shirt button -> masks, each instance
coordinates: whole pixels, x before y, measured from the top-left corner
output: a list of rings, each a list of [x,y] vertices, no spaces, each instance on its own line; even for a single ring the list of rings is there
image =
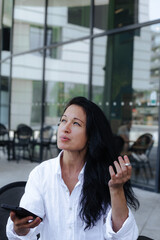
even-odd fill
[[[72,207],[70,207],[69,210],[72,211]]]

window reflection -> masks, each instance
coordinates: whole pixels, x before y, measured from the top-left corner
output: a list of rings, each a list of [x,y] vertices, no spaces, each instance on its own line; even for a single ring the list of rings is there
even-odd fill
[[[53,80],[51,80],[47,79],[47,72],[46,72],[45,93],[46,98],[45,99],[45,124],[48,125],[48,124],[57,125],[60,117],[62,114],[66,103],[71,97],[78,96],[86,96],[87,98],[88,92],[88,84],[87,80],[89,80],[83,76],[87,75],[82,67],[80,73],[77,68],[73,71],[70,71],[70,65],[69,63],[66,69],[65,76],[63,73],[64,69],[60,69],[63,65],[63,61],[60,62],[57,62],[57,65],[60,72],[58,73],[53,67],[52,71],[48,77],[52,77],[53,75]],[[57,77],[58,78],[56,79],[60,81],[55,81],[55,73]],[[47,65],[46,71],[47,69],[49,65]],[[68,78],[68,81],[66,81],[66,78]],[[62,82],[61,79],[65,79]],[[77,59],[78,57],[78,52],[77,54]],[[80,83],[83,82],[85,83]]]
[[[2,123],[6,126],[8,126],[8,120],[9,104],[9,81],[8,77],[1,76],[3,77],[1,77],[0,88],[0,107],[1,105],[0,110],[0,123]]]
[[[159,19],[159,10],[158,10],[160,6],[160,1],[158,0],[153,0],[155,1],[149,0],[145,3],[147,3],[147,9],[149,13],[148,16],[149,14],[149,20],[152,20]]]
[[[91,26],[90,25],[90,6],[84,6],[80,7],[69,7],[68,10],[68,23],[70,23],[76,25],[87,27]]]
[[[32,103],[31,116],[31,120],[30,124],[34,126],[40,126],[41,124],[41,114],[42,106],[41,104],[42,100],[41,96],[42,88],[42,83],[39,79],[39,81],[32,81]]]
[[[24,123],[34,128],[36,137],[40,140],[41,121],[44,121],[44,125],[55,127],[54,141],[56,138],[57,124],[66,102],[70,98],[77,95],[88,96],[88,90],[90,51],[90,39],[82,40],[68,44],[68,41],[88,36],[91,32],[90,0],[72,1],[49,0],[47,11],[46,46],[45,50],[36,50],[31,53],[11,58],[12,68],[10,70],[10,59],[1,63],[0,100],[1,110],[0,121],[7,125],[11,116],[11,130],[16,129],[19,124]],[[92,100],[98,104],[104,111],[110,122],[115,135],[121,135],[119,129],[127,125],[130,120],[132,124],[128,133],[128,137],[123,148],[122,154],[128,153],[131,157],[131,148],[138,139],[145,134],[152,134],[153,140],[148,157],[152,174],[136,169],[138,165],[133,163],[133,175],[132,182],[143,186],[147,183],[151,188],[155,188],[155,178],[158,140],[159,92],[160,70],[160,24],[153,25],[139,29],[101,37],[96,36],[93,40],[92,91]],[[3,60],[11,54],[11,31],[13,25],[13,54],[20,53],[44,47],[44,39],[45,1],[15,0],[14,19],[12,19],[12,13],[13,1],[5,0],[3,6],[3,15],[1,19],[2,29],[1,59]],[[101,33],[107,30],[118,28],[159,18],[159,0],[126,1],[94,0],[94,34]],[[11,112],[9,116],[9,92],[11,86]],[[44,80],[44,99],[42,99],[42,76]],[[142,154],[142,146],[138,146],[138,151],[134,154]],[[39,155],[40,145],[35,147]],[[42,63],[45,52],[45,64]],[[12,82],[9,80],[12,72]],[[60,42],[61,46],[57,47]]]
[[[94,39],[93,81],[92,93],[94,101],[101,106],[110,121],[114,134],[122,135],[119,129],[128,129],[124,128],[131,120],[132,124],[127,133],[128,140],[124,140],[125,144],[123,147],[121,154],[128,154],[131,158],[131,146],[142,136],[148,134],[152,140],[148,150],[142,151],[143,146],[138,145],[136,154],[140,154],[144,162],[136,164],[133,161],[133,170],[132,183],[144,186],[147,183],[150,188],[155,188],[155,183],[156,165],[158,141],[158,126],[159,90],[159,81],[160,77],[159,72],[160,67],[159,56],[159,50],[160,46],[159,37],[159,32],[155,32],[156,26],[141,28],[138,35],[133,33],[127,41],[122,41],[126,39],[123,34],[118,34],[114,36],[106,38]],[[99,55],[100,51],[97,51],[100,41],[103,54]],[[142,170],[146,167],[146,172]],[[136,169],[139,167],[139,171]]]
[[[11,35],[12,19],[12,12],[13,2],[8,0],[7,0],[1,5],[3,6],[3,10],[2,25],[2,46],[1,59],[5,59],[10,53],[10,48],[11,44],[10,43],[11,39]]]
[[[94,12],[95,10],[94,28],[94,32],[97,33],[103,30],[113,29],[114,28],[118,28],[137,23],[142,23],[153,20],[159,19],[159,12],[160,4],[159,0],[155,0],[155,1],[151,0],[133,1],[123,1],[117,0],[113,1],[109,0],[95,0],[95,7]]]
[[[30,26],[30,47],[31,51],[33,49],[40,48],[43,46],[44,38],[44,30],[42,27],[34,26]],[[47,29],[47,46],[49,46],[56,43],[61,42],[61,27],[52,27],[48,28]],[[61,56],[61,52],[59,47],[59,49],[55,48],[50,48],[46,50],[46,55],[47,57],[59,59]],[[42,50],[32,53],[35,55],[43,56],[43,50]]]
[[[9,123],[9,95],[10,77],[10,60],[7,60],[1,64],[1,68],[0,85],[0,123],[1,123],[8,127]]]
[[[107,91],[106,93],[104,89],[105,85],[105,81],[106,65],[107,44],[107,36],[103,37],[94,39],[93,50],[93,66],[92,85],[92,93],[94,102],[100,106],[101,108],[103,103],[104,106],[107,103],[104,103],[103,94],[107,95]]]
[[[13,44],[13,53],[17,53],[26,51],[31,50],[35,48],[43,47],[44,43],[43,41],[44,39],[44,30],[43,32],[44,26],[44,12],[45,8],[44,5],[44,1],[40,1],[39,4],[35,3],[33,3],[29,0],[25,1],[21,0],[15,0],[14,15],[14,23]]]
[[[42,105],[41,107],[42,95],[42,58],[38,56],[35,56],[31,54],[25,54],[27,55],[17,56],[13,58],[12,73],[12,82],[11,113],[11,129],[16,129],[19,124],[23,123],[36,128],[40,128],[41,117]]]
[[[68,41],[68,40],[82,37],[86,36],[90,34],[90,2],[89,0],[85,0],[79,1],[78,0],[74,1],[67,0],[63,1],[53,0],[49,0],[48,3],[48,13],[47,20],[48,28],[55,29],[55,31],[53,37],[53,42],[60,40],[63,41]],[[57,39],[57,38],[61,38],[62,39]]]
[[[95,13],[94,20],[94,31],[95,33],[99,33],[101,31],[107,30],[115,28],[118,28],[133,24],[138,22],[138,1],[121,1],[117,0],[113,1],[105,0],[107,1],[100,0],[102,1],[97,0],[96,2],[95,0],[95,10],[94,8]]]

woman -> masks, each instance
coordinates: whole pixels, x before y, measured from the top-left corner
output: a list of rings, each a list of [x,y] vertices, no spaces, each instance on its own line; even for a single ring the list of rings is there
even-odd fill
[[[42,240],[110,240],[114,239],[123,240],[136,240],[138,236],[138,232],[136,223],[130,209],[127,205],[137,208],[138,203],[131,189],[129,180],[131,176],[131,166],[128,157],[124,155],[124,158],[115,156],[115,152],[112,133],[110,126],[105,116],[101,110],[97,105],[83,97],[75,97],[68,103],[60,120],[57,138],[58,148],[63,150],[57,158],[46,161],[35,168],[31,173],[28,180],[25,192],[19,205],[33,212],[39,216],[34,220],[30,217],[19,219],[14,212],[10,212],[10,217],[7,226],[7,232],[8,238],[13,240],[24,239],[34,239],[39,232]],[[43,220],[41,222],[40,216]]]

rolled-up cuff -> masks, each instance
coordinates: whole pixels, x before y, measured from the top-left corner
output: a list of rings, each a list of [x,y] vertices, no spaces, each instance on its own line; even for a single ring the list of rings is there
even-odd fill
[[[106,226],[106,238],[109,239],[127,240],[137,240],[138,236],[138,228],[133,215],[130,209],[129,210],[129,215],[127,219],[125,221],[122,226],[119,230],[120,231],[115,232],[113,231],[112,224],[112,210],[111,208],[107,216],[106,221],[105,228]]]
[[[32,229],[31,228],[28,234],[24,236],[20,236],[16,234],[14,230],[14,226],[12,220],[9,218],[11,217],[9,217],[6,228],[6,233],[9,240],[26,240],[30,239],[30,238],[33,234],[34,230]]]

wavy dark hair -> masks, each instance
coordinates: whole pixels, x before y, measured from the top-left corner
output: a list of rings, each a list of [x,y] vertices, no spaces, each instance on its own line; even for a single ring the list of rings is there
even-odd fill
[[[77,105],[83,108],[86,114],[87,119],[86,126],[86,131],[88,139],[88,147],[85,160],[86,160],[86,164],[84,172],[84,181],[81,194],[80,205],[81,205],[80,214],[81,219],[86,223],[85,229],[93,227],[103,214],[105,214],[108,206],[111,202],[109,189],[108,184],[110,179],[109,168],[110,165],[114,166],[113,162],[117,159],[117,156],[114,144],[114,140],[111,128],[109,123],[102,110],[94,103],[86,98],[79,96],[80,97],[75,97],[69,101],[64,111],[71,105]],[[135,209],[139,208],[139,203],[135,196],[133,191],[131,187],[130,180],[124,184],[124,191],[127,203],[131,207]]]

